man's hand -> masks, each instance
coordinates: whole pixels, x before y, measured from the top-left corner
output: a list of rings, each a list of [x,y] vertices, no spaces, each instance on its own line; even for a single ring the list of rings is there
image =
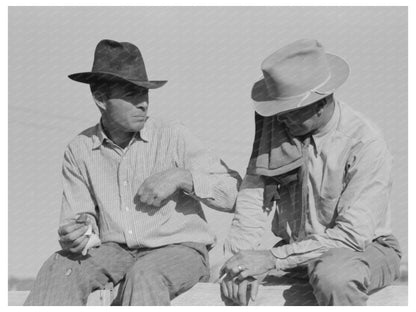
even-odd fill
[[[221,283],[221,291],[224,297],[240,305],[247,305],[250,299],[254,301],[258,292],[259,281],[262,281],[269,271],[275,268],[275,258],[271,252],[267,250],[251,251],[242,251],[231,258],[225,263],[220,272],[221,275],[226,275],[224,279]]]
[[[153,175],[146,179],[140,187],[137,194],[141,202],[151,206],[160,207],[163,205],[164,201],[173,195],[177,190],[182,189],[191,193],[193,189],[193,182],[191,173],[187,170],[180,168],[173,168]]]
[[[88,229],[88,225],[86,222],[80,223],[75,220],[73,220],[68,223],[59,227],[58,232],[59,238],[60,236],[59,242],[63,250],[69,251],[75,254],[80,254],[88,242],[89,239],[90,238],[84,235]]]

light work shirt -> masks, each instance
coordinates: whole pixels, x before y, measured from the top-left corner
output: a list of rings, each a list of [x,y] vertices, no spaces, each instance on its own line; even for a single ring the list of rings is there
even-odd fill
[[[305,228],[307,236],[301,241],[295,242],[291,234],[290,222],[292,213],[283,207],[275,207],[271,214],[277,213],[277,222],[272,222],[273,232],[290,243],[270,249],[276,258],[276,269],[289,269],[306,263],[322,254],[329,249],[343,247],[358,251],[364,250],[369,243],[381,236],[391,235],[389,199],[392,185],[392,157],[380,131],[372,122],[345,104],[336,101],[334,113],[327,125],[312,137],[308,152],[309,156],[308,205]],[[259,176],[245,175],[237,198],[236,209],[231,228],[224,244],[224,253],[235,253],[242,249],[258,249],[266,230],[271,230],[270,217],[263,208],[263,200],[264,180]]]
[[[168,122],[149,117],[141,131],[135,134],[126,148],[122,149],[111,141],[105,134],[100,123],[79,134],[67,147],[64,154],[63,169],[63,192],[60,223],[64,224],[81,212],[94,216],[99,228],[99,236],[102,242],[115,242],[125,244],[131,248],[149,248],[183,242],[194,242],[212,245],[215,241],[215,236],[206,222],[201,202],[213,208],[226,211],[233,211],[238,188],[241,179],[237,172],[230,170],[181,124]],[[166,204],[159,208],[140,203],[137,194],[138,190],[145,179],[156,173],[175,167],[187,169],[192,173],[194,192],[186,195],[183,191],[177,191]]]

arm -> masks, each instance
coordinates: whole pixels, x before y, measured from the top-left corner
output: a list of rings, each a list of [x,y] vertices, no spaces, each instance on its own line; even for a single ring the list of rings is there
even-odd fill
[[[347,173],[345,179],[346,186],[338,202],[338,215],[332,228],[327,228],[324,234],[311,235],[302,241],[267,250],[251,250],[241,251],[226,262],[221,271],[226,273],[229,278],[224,280],[221,285],[221,289],[224,296],[240,304],[245,304],[249,301],[246,296],[247,292],[247,279],[252,277],[261,279],[263,274],[274,268],[282,270],[298,266],[318,257],[330,248],[337,248],[342,247],[360,251],[364,250],[368,244],[372,242],[377,224],[384,218],[388,205],[391,187],[391,173],[392,159],[384,143],[375,141],[369,144],[351,158],[347,166]],[[238,275],[240,280],[246,281],[245,284],[234,283],[234,277]],[[250,295],[255,298],[257,287],[254,292]]]
[[[69,147],[65,150],[62,169],[63,187],[63,191],[60,220],[60,226],[70,220],[76,219],[79,214],[85,213],[89,215],[91,220],[96,225],[96,219],[97,217],[95,209],[96,205],[91,193],[78,165],[78,164],[72,151]]]
[[[64,154],[62,171],[63,181],[63,192],[61,209],[60,222],[58,233],[60,237],[60,243],[63,249],[72,251],[76,253],[81,251],[88,244],[88,239],[84,235],[88,229],[88,225],[90,224],[94,233],[98,233],[98,229],[96,219],[95,204],[87,185],[75,160],[75,158],[70,148],[67,148]],[[85,222],[79,222],[75,221],[82,215]]]
[[[275,207],[268,214],[263,208],[263,201],[264,181],[260,176],[250,175],[246,175],[243,180],[240,190],[237,197],[236,209],[229,232],[224,243],[224,252],[229,255],[234,254],[241,250],[254,249],[258,248],[261,242],[262,237],[267,227],[271,222],[270,218],[273,218]]]
[[[365,146],[351,157],[347,165],[345,180],[346,185],[338,201],[337,210],[338,214],[333,227],[327,228],[323,234],[310,235],[305,240],[271,249],[276,259],[276,269],[285,269],[297,266],[318,257],[331,248],[347,248],[357,251],[362,251],[372,242],[377,224],[385,218],[389,202],[392,181],[391,176],[392,158],[384,143],[379,141],[372,141]]]
[[[209,207],[219,210],[226,211],[232,211],[234,206],[241,179],[237,172],[228,168],[226,164],[220,159],[212,154],[201,141],[196,138],[191,132],[182,125],[178,125],[179,139],[177,150],[178,158],[178,166],[189,172],[192,179],[192,192],[190,187],[185,190],[188,194],[199,200]]]
[[[140,187],[138,191],[139,198],[141,202],[157,207],[162,206],[176,191],[181,190],[201,202],[212,208],[223,211],[231,211],[233,210],[236,197],[241,178],[237,172],[229,169],[224,162],[210,153],[201,142],[197,139],[183,126],[179,125],[174,128],[175,134],[172,141],[176,143],[176,152],[173,156],[176,164],[176,167],[157,173],[146,179]]]

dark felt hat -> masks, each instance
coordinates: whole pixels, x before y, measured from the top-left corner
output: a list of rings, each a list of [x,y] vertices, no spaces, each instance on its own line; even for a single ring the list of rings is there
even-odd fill
[[[149,81],[147,75],[143,58],[139,49],[133,44],[126,42],[119,42],[105,39],[99,42],[95,51],[93,66],[91,72],[85,72],[77,73],[67,76],[71,79],[80,82],[89,84],[95,82],[104,81],[125,82],[129,82],[138,86],[149,89],[154,89],[162,86],[168,81]]]

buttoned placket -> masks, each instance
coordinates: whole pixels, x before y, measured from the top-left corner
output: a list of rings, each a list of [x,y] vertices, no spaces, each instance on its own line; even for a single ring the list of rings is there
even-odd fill
[[[126,148],[122,150],[122,154],[121,156],[117,174],[119,191],[121,216],[123,220],[123,224],[125,225],[124,232],[126,243],[129,247],[137,244],[135,235],[133,219],[130,214],[134,211],[134,207],[130,206],[132,205],[131,199],[133,195],[131,187],[129,173],[129,169],[131,150],[131,146],[135,139],[134,135],[132,139]]]

